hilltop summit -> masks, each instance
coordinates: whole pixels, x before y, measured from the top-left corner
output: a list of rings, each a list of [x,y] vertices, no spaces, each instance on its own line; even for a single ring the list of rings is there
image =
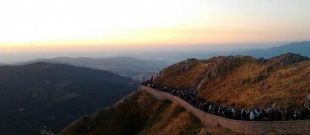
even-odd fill
[[[310,59],[309,58],[301,55],[299,54],[289,53],[285,53],[287,54],[281,54],[280,56],[276,56],[271,59],[271,61],[275,62],[282,65],[287,65],[297,63],[302,61],[306,61]]]
[[[266,107],[277,104],[277,106],[284,107],[298,108],[303,106],[310,91],[309,81],[310,77],[310,59],[301,55],[292,53],[287,53],[268,59],[258,59],[248,56],[224,56],[214,57],[206,60],[188,59],[175,64],[161,71],[159,76],[155,80],[156,83],[173,87],[195,91],[197,95],[209,101],[221,104],[225,106],[246,107]]]

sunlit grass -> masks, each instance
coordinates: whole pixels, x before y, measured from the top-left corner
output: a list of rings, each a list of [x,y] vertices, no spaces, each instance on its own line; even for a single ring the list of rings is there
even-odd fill
[[[283,65],[275,59],[264,63],[251,57],[242,56],[238,56],[229,61],[227,57],[215,57],[208,60],[189,60],[178,63],[164,70],[162,75],[155,80],[159,83],[186,89],[193,89],[197,90],[199,96],[204,98],[209,101],[219,103],[226,106],[247,107],[247,108],[254,107],[267,107],[276,103],[277,106],[284,107],[302,107],[306,97],[310,92],[310,61],[298,62],[298,63]],[[207,72],[216,71],[215,77],[208,77]],[[187,71],[183,70],[186,66],[190,67]],[[279,59],[287,55],[282,55],[277,58]]]

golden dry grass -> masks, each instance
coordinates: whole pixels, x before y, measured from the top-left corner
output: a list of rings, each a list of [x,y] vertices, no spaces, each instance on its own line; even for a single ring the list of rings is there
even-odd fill
[[[234,59],[227,59],[230,57],[217,57],[206,60],[193,60],[185,62],[184,61],[176,64],[165,69],[159,77],[157,77],[155,81],[160,84],[164,84],[170,86],[174,86],[182,88],[192,88],[197,90],[199,96],[213,102],[217,102],[223,105],[241,107],[265,107],[275,103],[281,107],[302,107],[305,100],[306,96],[310,94],[310,61],[306,61],[290,64],[281,64],[277,61],[287,55],[282,55],[276,58],[264,63],[259,62],[257,59],[251,57],[239,56],[234,57]],[[212,71],[217,71],[216,77],[211,77],[206,74]],[[179,69],[184,69],[187,65],[191,68],[186,71]],[[195,84],[198,80],[200,83]]]
[[[159,113],[160,120],[159,120],[150,127],[149,128],[145,128],[141,133],[140,131],[140,135],[148,134],[151,135],[165,134],[174,135],[178,135],[183,131],[181,130],[189,126],[189,124],[193,124],[195,123],[191,123],[191,118],[190,118],[188,113],[187,112],[183,112],[181,113],[176,117],[171,116],[172,113],[175,108],[176,108],[177,104],[172,104],[170,107],[163,112],[160,115]]]
[[[202,72],[203,72],[204,68],[207,64],[200,60],[188,60],[189,62],[182,61],[182,62],[175,64],[167,68],[169,69],[165,70],[163,75],[170,79],[166,79],[161,77],[157,78],[158,81],[164,84],[169,84],[174,87],[179,88],[189,88],[194,79],[198,76],[196,75],[199,74]],[[187,65],[188,65],[188,69],[186,70]],[[185,76],[187,77],[184,77]]]

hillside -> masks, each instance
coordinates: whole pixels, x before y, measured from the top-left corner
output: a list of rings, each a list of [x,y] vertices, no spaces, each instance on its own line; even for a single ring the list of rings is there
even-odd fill
[[[253,108],[251,107],[264,108],[274,106],[278,106],[282,108],[287,108],[300,109],[309,98],[310,88],[310,62],[309,58],[296,54],[288,53],[268,59],[258,59],[248,56],[226,56],[214,57],[207,60],[189,59],[175,64],[161,71],[159,76],[155,80],[156,83],[182,89],[193,90],[201,97],[207,101],[223,105],[224,106],[232,106],[238,108]]]
[[[53,63],[67,64],[76,66],[81,67],[85,67],[95,69],[103,70],[107,70],[120,75],[124,76],[129,77],[136,80],[145,80],[151,76],[157,74],[159,70],[161,70],[166,67],[174,63],[170,61],[158,60],[144,60],[127,57],[121,57],[101,58],[97,58],[99,59],[94,58],[78,57],[80,58],[60,57],[56,57],[58,58],[46,59],[41,59],[33,61],[27,62],[26,63],[42,62]],[[24,63],[20,63],[17,65],[26,64]]]
[[[281,54],[290,52],[293,53],[299,54],[305,56],[310,57],[310,41],[305,41],[301,42],[295,42],[287,44],[282,45],[277,47],[273,47],[268,49],[261,49],[249,50],[244,52],[240,52],[237,54],[246,55],[252,56],[258,58],[264,57],[265,58],[270,58]]]
[[[168,100],[159,100],[145,92],[139,91],[127,96],[122,100],[110,107],[103,109],[99,109],[97,112],[90,116],[84,116],[72,123],[63,130],[59,135],[79,135],[86,134],[90,135],[105,134],[109,134],[120,135],[129,134],[146,135],[144,134],[153,135],[162,134],[177,135],[198,134],[202,128],[202,125],[199,120],[193,115],[186,112],[184,108]]]
[[[179,135],[204,135],[208,134],[219,135],[225,134],[226,135],[240,135],[232,131],[219,125],[215,127],[204,127],[198,118],[193,114],[186,111],[183,107],[178,104],[174,103],[169,100],[159,100],[145,91],[137,91],[125,97],[121,100],[112,106],[107,108],[97,110],[94,114],[90,115],[86,115],[81,117],[69,125],[61,131],[60,135],[93,135],[104,134],[122,135],[126,134],[131,135],[133,134],[138,135],[156,135],[160,134]]]
[[[4,66],[0,67],[0,134],[12,135],[19,134],[29,134],[45,126],[60,129],[82,115],[88,114],[93,112],[100,107],[106,107],[111,105],[122,98],[124,96],[136,90],[138,86],[138,82],[126,77],[123,77],[107,71],[95,70],[86,68],[82,68],[60,64],[50,64],[41,62],[22,66]]]

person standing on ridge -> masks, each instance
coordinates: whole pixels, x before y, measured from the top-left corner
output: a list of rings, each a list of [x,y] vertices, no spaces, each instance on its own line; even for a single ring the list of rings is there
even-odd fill
[[[151,84],[153,84],[153,82],[154,78],[152,74],[150,81]]]

